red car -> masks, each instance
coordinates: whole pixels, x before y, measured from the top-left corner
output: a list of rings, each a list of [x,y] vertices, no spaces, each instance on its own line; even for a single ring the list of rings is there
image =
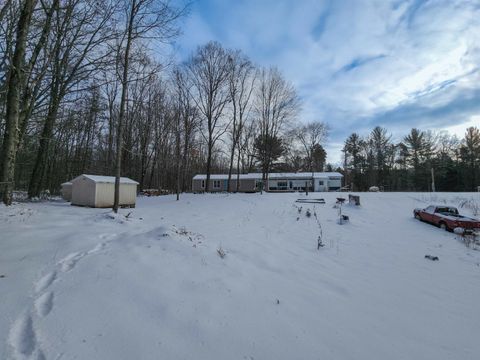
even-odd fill
[[[430,223],[448,231],[452,231],[456,228],[471,229],[473,230],[480,229],[480,220],[460,215],[457,208],[449,206],[441,206],[431,205],[424,209],[415,208],[413,212],[416,219]]]

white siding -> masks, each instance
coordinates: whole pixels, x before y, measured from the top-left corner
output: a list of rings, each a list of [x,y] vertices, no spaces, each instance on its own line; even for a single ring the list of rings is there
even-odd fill
[[[67,201],[71,201],[72,197],[72,183],[66,182],[68,183],[65,183],[61,184],[61,190],[62,198]]]
[[[112,207],[114,202],[114,184],[108,183],[96,183],[96,196],[95,207],[104,208]],[[137,184],[120,184],[120,206],[134,206],[136,202],[136,198]]]
[[[72,202],[71,200],[72,205],[87,206],[95,207],[95,182],[85,177],[78,177],[72,181]]]
[[[82,175],[72,180],[72,205],[106,208],[112,207],[114,202],[114,192],[115,184],[112,182],[97,182],[93,179],[91,177]],[[130,180],[126,183],[122,182],[120,185],[120,206],[135,206],[136,201],[137,183]]]

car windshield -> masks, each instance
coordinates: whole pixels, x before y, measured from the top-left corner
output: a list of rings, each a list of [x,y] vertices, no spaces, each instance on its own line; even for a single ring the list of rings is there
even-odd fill
[[[448,214],[456,215],[458,214],[458,210],[456,208],[450,207],[438,207],[436,211],[437,213]]]

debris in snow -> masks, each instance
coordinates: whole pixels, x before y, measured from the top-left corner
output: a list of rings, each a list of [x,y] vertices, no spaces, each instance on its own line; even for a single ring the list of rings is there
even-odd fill
[[[337,198],[336,204],[336,208],[338,208],[338,213],[339,219],[338,217],[337,223],[340,225],[342,225],[349,220],[348,216],[342,214],[342,205],[345,201],[347,199],[343,198]]]
[[[360,196],[356,195],[349,194],[349,204],[351,205],[360,206]]]
[[[349,217],[346,215],[340,215],[337,221],[338,224],[341,225],[342,225],[349,221]]]
[[[0,273],[0,278],[5,278],[6,276],[7,275],[1,274]]]
[[[217,250],[218,255],[223,259],[226,255],[226,254],[222,247],[219,247]]]
[[[279,305],[280,303],[279,299],[276,299],[276,304]]]
[[[296,201],[297,203],[314,204],[325,204],[325,200],[322,198],[317,198],[313,199],[297,199]]]
[[[468,248],[477,249],[477,246],[480,245],[480,233],[472,229],[467,229],[459,227],[453,229],[453,231],[461,241],[465,242],[464,243]]]
[[[111,212],[105,213],[102,215],[104,219],[112,220],[118,223],[123,224],[127,221],[132,220],[127,216],[131,215],[126,216],[122,214],[118,213],[114,213],[112,210]]]
[[[322,226],[318,217],[316,211],[314,211],[314,216],[316,220],[317,224],[319,228],[319,235],[317,239],[317,250],[324,246],[322,239],[323,237],[323,231]]]
[[[425,258],[433,261],[437,261],[440,259],[436,256],[428,255],[425,255]]]
[[[318,236],[317,241],[317,250],[321,249],[320,248],[320,247],[324,247],[325,245],[324,243],[323,245],[322,238],[321,236]]]
[[[185,227],[181,227],[180,229],[175,229],[175,232],[180,235],[186,236],[190,233],[189,232]]]
[[[306,213],[305,213],[308,218],[310,218],[312,214],[311,213],[310,209],[307,209]]]

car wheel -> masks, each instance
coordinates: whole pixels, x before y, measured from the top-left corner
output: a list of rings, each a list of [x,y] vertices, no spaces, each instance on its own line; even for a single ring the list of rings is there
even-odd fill
[[[419,214],[415,214],[414,216],[416,218],[414,219],[421,220],[421,218]]]
[[[448,231],[448,225],[447,227],[446,223],[443,223],[443,222],[439,224],[440,228],[443,230]]]

